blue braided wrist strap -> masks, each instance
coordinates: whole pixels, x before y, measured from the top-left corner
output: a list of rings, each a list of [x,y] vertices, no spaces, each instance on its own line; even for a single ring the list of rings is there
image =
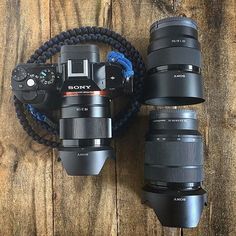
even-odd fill
[[[112,52],[109,52],[107,56],[107,60],[110,62],[114,62],[118,63],[123,66],[124,70],[123,72],[123,76],[126,78],[129,78],[133,76],[134,74],[133,67],[131,61],[127,59],[124,55],[124,54],[114,51],[110,51]]]

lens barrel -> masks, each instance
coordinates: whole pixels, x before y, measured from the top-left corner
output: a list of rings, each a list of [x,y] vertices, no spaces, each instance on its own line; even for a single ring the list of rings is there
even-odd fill
[[[108,97],[93,95],[90,96],[86,95],[81,95],[79,96],[64,96],[62,103],[60,125],[60,139],[62,139],[62,145],[59,152],[63,165],[69,175],[98,175],[100,172],[105,162],[108,157],[114,157],[113,149],[110,146],[110,140],[112,137],[112,126],[110,110],[109,106],[110,102]]]
[[[151,111],[150,116],[150,120],[149,131],[146,138],[144,176],[147,183],[143,190],[143,198],[144,202],[153,208],[163,226],[178,227],[196,227],[199,221],[206,199],[206,193],[201,187],[204,178],[203,167],[203,144],[201,135],[197,129],[197,119],[195,111],[189,110],[163,109],[157,111]]]
[[[197,24],[191,19],[184,17],[172,17],[155,22],[150,29],[150,44],[148,48],[147,65],[148,74],[145,83],[144,98],[145,96],[145,103],[151,105],[183,105],[194,104],[204,102],[203,96],[201,70],[200,72],[201,64],[201,59],[200,44],[198,40]]]

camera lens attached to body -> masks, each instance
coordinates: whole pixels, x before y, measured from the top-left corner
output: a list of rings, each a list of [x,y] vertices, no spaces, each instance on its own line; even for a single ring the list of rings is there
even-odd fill
[[[147,71],[148,71],[145,82],[144,97],[145,103],[151,105],[183,105],[194,104],[204,102],[202,89],[201,62],[200,44],[198,40],[198,35],[196,22],[189,18],[183,17],[171,17],[153,23],[150,29],[150,44],[148,49],[147,64]]]
[[[206,200],[206,193],[201,187],[204,176],[203,173],[203,144],[201,135],[197,129],[197,120],[196,113],[191,110],[186,110],[165,109],[157,111],[150,112],[150,122],[149,131],[147,135],[145,149],[145,159],[144,174],[146,185],[143,189],[143,201],[148,205],[153,208],[163,226],[178,227],[184,227],[189,228],[197,226]]]
[[[69,175],[98,175],[100,172],[107,158],[114,158],[114,152],[110,145],[110,140],[112,137],[112,124],[110,108],[110,92],[106,82],[107,68],[105,64],[100,63],[99,54],[99,48],[95,45],[78,45],[76,46],[63,46],[61,52],[61,57],[60,62],[65,73],[62,94],[63,95],[61,108],[60,131],[60,139],[62,139],[62,143],[59,149],[59,155],[66,170]],[[119,77],[122,77],[121,70],[119,70]],[[114,77],[117,81],[117,75],[114,74]]]
[[[110,102],[108,97],[90,94],[91,95],[64,96],[63,99],[61,111],[60,128],[60,137],[62,140],[62,147],[59,148],[60,157],[65,168],[69,175],[95,175],[99,174],[105,162],[108,157],[114,157],[113,149],[110,146],[110,140],[112,137],[112,126],[110,110]]]

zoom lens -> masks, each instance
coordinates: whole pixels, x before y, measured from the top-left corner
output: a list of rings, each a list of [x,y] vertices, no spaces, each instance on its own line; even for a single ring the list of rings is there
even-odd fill
[[[191,19],[183,17],[171,17],[173,18],[168,18],[155,22],[150,29],[150,44],[148,49],[147,66],[148,73],[145,82],[145,89],[144,93],[145,99],[145,103],[151,105],[183,105],[194,104],[204,102],[203,96],[201,70],[200,72],[201,62],[200,44],[198,41],[198,34],[196,22]]]
[[[189,110],[168,110],[164,109],[150,112],[150,124],[149,131],[146,138],[144,176],[147,183],[143,190],[143,199],[146,204],[153,208],[163,226],[178,227],[196,227],[199,221],[206,199],[206,193],[201,186],[204,178],[203,169],[203,144],[201,135],[197,129],[197,119],[195,111]]]
[[[107,158],[114,156],[113,150],[110,146],[110,140],[112,137],[112,124],[110,116],[109,97],[94,95],[69,96],[63,97],[60,124],[60,137],[62,140],[62,146],[60,149],[60,155],[64,167],[69,175],[95,175],[99,174]]]

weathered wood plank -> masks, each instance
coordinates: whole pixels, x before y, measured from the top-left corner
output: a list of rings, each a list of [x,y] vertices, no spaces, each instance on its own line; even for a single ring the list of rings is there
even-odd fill
[[[0,235],[117,235],[168,235],[175,236],[181,234],[180,230],[162,227],[151,209],[141,204],[140,196],[143,178],[144,136],[147,130],[148,112],[151,108],[143,106],[140,115],[124,136],[116,141],[117,162],[108,161],[100,177],[68,177],[57,159],[56,152],[52,163],[53,156],[49,149],[35,143],[24,133],[15,116],[10,88],[10,79],[11,71],[17,63],[25,61],[32,51],[51,36],[70,28],[87,25],[111,26],[114,30],[119,32],[134,44],[141,52],[145,59],[149,36],[149,27],[152,22],[166,16],[183,14],[195,19],[199,25],[203,56],[203,73],[205,82],[206,100],[205,104],[189,107],[199,110],[200,130],[205,135],[206,150],[205,167],[206,175],[205,186],[208,192],[208,205],[203,214],[199,227],[191,230],[183,230],[183,235],[199,236],[206,235],[212,236],[217,235],[232,236],[236,235],[235,219],[236,215],[236,172],[235,139],[236,135],[235,62],[236,55],[235,32],[236,5],[234,0],[224,1],[198,1],[194,0],[170,1],[157,1],[153,0],[133,1],[116,0],[88,1],[51,1],[51,6],[49,10],[49,0],[36,1],[30,0],[20,1],[1,1],[0,6],[1,19],[0,26],[2,33],[0,40],[0,184]],[[52,28],[50,33],[50,16]]]
[[[35,143],[25,133],[16,118],[12,98],[12,93],[10,87],[11,72],[15,65],[20,62],[25,62],[32,52],[36,48],[45,40],[50,36],[49,24],[49,0],[38,1],[30,0],[22,1],[0,1],[0,12],[1,16],[0,23],[1,32],[0,43],[0,131],[0,212],[0,235],[53,235],[53,229],[52,192],[51,188],[52,184],[52,153],[42,146]]]
[[[118,231],[119,235],[173,235],[173,236],[180,235],[180,230],[178,229],[163,228],[160,224],[153,210],[144,205],[141,204],[141,190],[144,181],[143,176],[144,163],[143,165],[144,155],[145,133],[147,132],[148,124],[148,115],[151,108],[146,106],[143,106],[139,115],[133,123],[131,128],[127,130],[124,136],[116,141],[117,163],[117,198],[118,220]],[[119,32],[127,38],[142,54],[145,59],[149,40],[149,28],[152,23],[159,19],[173,14],[173,1],[150,1],[146,0],[140,1],[135,1],[113,0],[112,17],[112,25],[114,30]]]
[[[54,171],[54,184],[53,188],[54,194],[54,225],[55,235],[117,235],[116,204],[116,189],[115,166],[115,162],[110,160],[105,165],[100,176],[90,177],[71,177],[67,176],[60,163],[57,162],[57,154],[55,154]],[[110,9],[111,5],[110,1],[105,0],[103,1],[60,1],[54,1],[51,10],[52,19],[51,23],[52,27],[52,35],[54,35],[70,28],[90,25],[95,25],[108,27],[110,23]]]
[[[206,101],[203,105],[204,109],[199,110],[201,118],[200,122],[204,121],[202,128],[205,132],[206,145],[205,168],[206,175],[205,182],[205,186],[208,193],[208,205],[204,212],[199,227],[192,230],[184,230],[183,235],[207,235],[211,236],[216,235],[236,235],[235,219],[236,217],[236,189],[235,185],[236,173],[235,168],[236,164],[235,147],[235,102],[236,104],[235,94],[236,90],[235,85],[235,77],[236,71],[235,67],[236,49],[235,39],[236,29],[235,25],[236,13],[236,4],[234,0],[226,1],[192,1],[176,1],[175,9],[177,13],[186,15],[193,18],[198,22],[200,35],[200,40],[202,44],[203,62],[203,74],[205,83]]]

